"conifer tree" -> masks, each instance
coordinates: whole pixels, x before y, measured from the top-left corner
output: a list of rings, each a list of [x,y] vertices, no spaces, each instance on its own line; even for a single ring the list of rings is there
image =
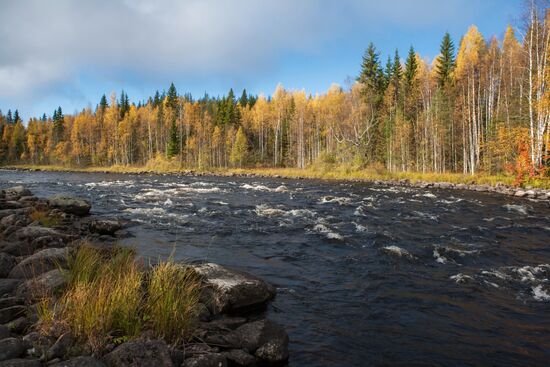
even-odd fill
[[[247,89],[243,89],[242,95],[241,96],[239,100],[239,104],[243,107],[246,107],[249,103],[248,96],[246,90]]]
[[[21,119],[19,115],[18,109],[16,109],[14,113],[13,119],[13,123],[16,124],[21,121]]]
[[[177,110],[178,104],[178,98],[177,91],[173,83],[172,82],[168,90],[166,103],[167,107],[172,108],[174,111]]]
[[[170,129],[168,145],[167,150],[167,158],[171,158],[179,154],[179,148],[180,146],[179,141],[179,137],[177,125],[175,120],[173,120]]]
[[[7,124],[13,124],[13,118],[12,114],[11,109],[9,109],[6,116],[6,120]]]
[[[436,70],[439,87],[445,87],[451,80],[453,71],[455,67],[455,49],[454,44],[451,38],[449,33],[447,32],[444,36],[440,46],[440,54],[437,60]]]

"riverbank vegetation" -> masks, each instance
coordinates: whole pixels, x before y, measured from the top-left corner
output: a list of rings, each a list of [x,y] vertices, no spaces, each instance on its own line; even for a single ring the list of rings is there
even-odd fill
[[[239,99],[232,90],[224,97],[179,95],[173,83],[167,92],[157,92],[146,101],[130,102],[127,94],[103,96],[95,108],[87,108],[73,115],[64,115],[60,107],[49,117],[31,118],[25,127],[17,113],[0,114],[0,164],[50,165],[75,168],[106,167],[128,171],[135,167],[167,172],[188,169],[216,171],[247,168],[257,172],[287,171],[292,176],[331,178],[418,178],[426,180],[466,181],[546,186],[549,174],[550,125],[550,11],[536,2],[530,2],[524,22],[516,28],[508,26],[502,38],[486,38],[472,25],[456,46],[448,33],[443,36],[439,55],[433,60],[425,59],[411,47],[403,58],[399,50],[385,58],[372,43],[366,48],[357,80],[344,87],[333,84],[325,94],[311,95],[299,90],[287,90],[279,84],[271,96],[252,96],[243,91]]]
[[[80,342],[97,352],[108,343],[120,343],[137,336],[144,330],[151,330],[156,337],[162,338],[168,342],[177,344],[191,337],[197,319],[199,307],[200,281],[194,271],[182,265],[168,261],[157,264],[148,273],[136,259],[133,250],[126,248],[99,250],[84,243],[70,259],[68,269],[64,273],[67,280],[67,286],[58,298],[51,297],[42,300],[39,313],[40,327],[46,334],[53,328],[68,332]]]

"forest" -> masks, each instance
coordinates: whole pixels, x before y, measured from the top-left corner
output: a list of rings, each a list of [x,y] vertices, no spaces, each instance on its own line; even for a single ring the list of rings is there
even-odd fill
[[[144,166],[149,162],[168,161],[181,167],[201,169],[235,167],[286,167],[305,168],[320,162],[364,168],[373,167],[390,171],[514,175],[520,178],[549,175],[550,127],[550,10],[531,6],[519,27],[507,26],[501,39],[494,37],[486,39],[473,24],[457,43],[447,33],[442,38],[439,55],[432,60],[424,58],[411,46],[409,50],[382,56],[372,42],[365,50],[359,75],[345,87],[334,84],[323,94],[312,95],[303,90],[288,90],[279,84],[271,95],[250,95],[244,90],[236,95],[232,89],[223,97],[204,96],[200,98],[178,93],[174,84],[144,101],[131,102],[127,93],[103,95],[95,108],[86,108],[72,115],[64,114],[60,106],[51,116],[44,115],[24,123],[19,116],[19,111],[0,113],[0,165],[23,164],[78,166],[78,167],[123,165]]]

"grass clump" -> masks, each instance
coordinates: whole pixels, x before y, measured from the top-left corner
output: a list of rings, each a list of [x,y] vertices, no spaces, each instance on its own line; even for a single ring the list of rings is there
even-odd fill
[[[194,326],[194,322],[197,318],[199,309],[200,282],[195,271],[180,264],[176,264],[169,260],[156,266],[151,273],[151,277],[149,281],[147,305],[146,313],[149,325],[157,336],[177,343],[187,338],[191,335]]]
[[[56,215],[51,215],[49,212],[45,211],[37,210],[33,210],[29,215],[30,219],[33,221],[38,221],[42,226],[51,228],[59,225],[61,221],[60,217]]]
[[[158,336],[164,338],[167,342],[178,343],[192,335],[194,322],[198,314],[197,309],[200,290],[200,282],[194,271],[171,261],[159,263],[147,274],[136,259],[134,251],[126,248],[119,248],[107,251],[94,248],[88,245],[81,245],[69,262],[68,268],[65,272],[67,279],[67,287],[59,298],[44,299],[39,307],[40,329],[47,334],[53,330],[60,332],[70,332],[77,340],[90,346],[93,351],[100,351],[108,343],[125,341],[135,337],[145,330],[151,330]]]

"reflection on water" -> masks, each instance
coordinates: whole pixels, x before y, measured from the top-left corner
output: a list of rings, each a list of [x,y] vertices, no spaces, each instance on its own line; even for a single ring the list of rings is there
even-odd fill
[[[550,210],[548,204],[485,193],[376,186],[360,184],[292,180],[54,173],[0,171],[0,188],[21,182],[41,196],[62,192],[88,197],[92,201],[94,215],[117,216],[133,221],[130,232],[134,235],[123,242],[136,246],[142,255],[155,258],[169,255],[174,249],[177,259],[213,261],[246,269],[278,285],[278,297],[269,309],[270,317],[285,325],[291,337],[291,366],[352,366],[390,364],[489,365],[545,365],[550,358]]]

